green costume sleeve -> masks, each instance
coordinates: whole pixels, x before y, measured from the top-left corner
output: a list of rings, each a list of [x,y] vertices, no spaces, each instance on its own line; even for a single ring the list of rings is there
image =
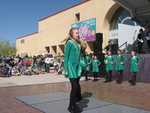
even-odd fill
[[[90,57],[89,60],[89,64],[88,62],[89,66],[92,62],[92,59]]]
[[[105,64],[107,64],[107,56],[105,56],[104,61]]]
[[[115,62],[116,56],[114,56],[116,55],[112,56],[112,64],[116,63]]]
[[[68,60],[70,53],[71,47],[71,43],[72,42],[68,41],[65,46],[64,53],[64,64],[65,76],[68,76],[68,71],[67,66],[68,68],[67,64],[68,66]]]
[[[144,60],[144,57],[140,56],[138,56],[138,60]]]
[[[128,61],[129,60],[131,59],[126,55],[122,56],[124,57],[124,62]]]
[[[101,65],[101,63],[98,59],[98,65]]]

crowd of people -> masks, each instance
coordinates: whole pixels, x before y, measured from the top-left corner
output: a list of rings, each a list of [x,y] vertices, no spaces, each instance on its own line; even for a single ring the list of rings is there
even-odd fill
[[[53,55],[49,54],[45,55],[40,55],[31,57],[25,56],[26,57],[12,56],[0,56],[0,75],[7,77],[13,76],[16,75],[35,75],[43,73],[49,73],[51,69],[52,70],[59,73],[60,74],[61,74],[63,70],[62,71],[63,65],[63,59],[61,58],[54,58]]]

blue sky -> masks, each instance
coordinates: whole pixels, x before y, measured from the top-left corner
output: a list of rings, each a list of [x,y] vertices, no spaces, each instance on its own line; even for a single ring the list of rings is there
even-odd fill
[[[20,37],[20,36],[34,32],[38,31],[37,30],[37,24],[38,20],[53,13],[78,3],[81,1],[79,0],[0,0],[0,40],[6,40],[12,42],[10,43],[15,43],[16,37]]]

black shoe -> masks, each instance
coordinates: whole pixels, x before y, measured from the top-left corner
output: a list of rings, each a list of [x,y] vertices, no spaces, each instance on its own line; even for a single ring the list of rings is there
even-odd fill
[[[78,97],[76,100],[76,102],[80,102],[83,98],[82,97]]]
[[[122,82],[118,80],[116,82],[117,84],[121,84]]]
[[[127,81],[130,83],[132,83],[132,80]]]
[[[94,82],[98,80],[96,79],[93,80]]]
[[[114,80],[110,79],[109,78],[109,82],[112,82]]]
[[[131,85],[134,86],[137,84],[134,82],[132,82]]]
[[[88,81],[90,79],[85,79],[85,81]]]
[[[77,104],[74,108],[74,113],[81,113],[83,111],[82,108],[80,108]]]
[[[82,111],[82,110],[79,106],[75,105],[74,107],[68,107],[68,111],[71,113],[81,113]]]
[[[110,80],[105,80],[104,83],[108,83],[109,81]]]
[[[75,113],[73,107],[68,107],[68,111],[71,113]]]

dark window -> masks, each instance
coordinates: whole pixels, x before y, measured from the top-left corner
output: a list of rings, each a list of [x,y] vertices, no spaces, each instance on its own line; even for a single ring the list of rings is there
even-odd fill
[[[76,20],[79,21],[80,21],[80,13],[76,13],[75,16],[76,16]]]
[[[110,26],[110,27],[113,31],[113,29],[118,29],[118,24],[124,24],[134,26],[138,25],[138,23],[136,21],[132,20],[132,18],[129,12],[126,10],[122,8],[119,8],[113,16],[110,23],[111,23]]]
[[[21,44],[25,43],[24,39],[22,39],[21,42]]]

